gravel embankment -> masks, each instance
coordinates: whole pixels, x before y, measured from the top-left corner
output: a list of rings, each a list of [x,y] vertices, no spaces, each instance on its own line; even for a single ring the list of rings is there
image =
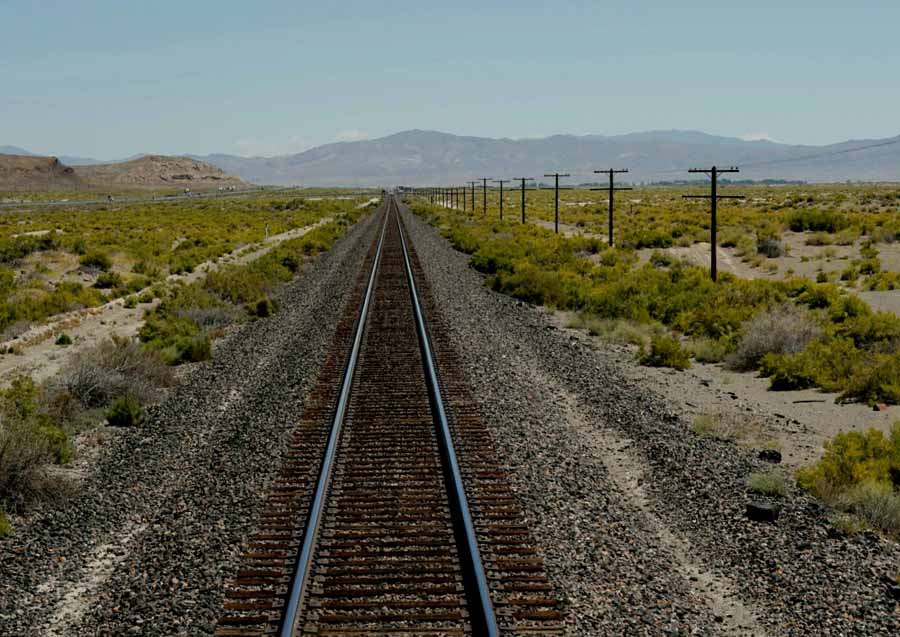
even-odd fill
[[[0,543],[0,635],[200,635],[210,633],[222,606],[222,584],[235,568],[243,538],[251,531],[264,486],[277,469],[307,393],[312,386],[337,321],[375,231],[375,215],[369,215],[278,294],[282,310],[272,318],[248,324],[218,344],[214,360],[196,367],[166,401],[150,410],[146,426],[125,432],[114,442],[67,505],[36,512],[30,521]]]
[[[768,467],[752,451],[689,432],[689,426],[649,385],[627,381],[617,363],[586,338],[555,330],[546,312],[489,291],[480,275],[467,267],[468,257],[453,250],[435,229],[408,213],[407,225],[430,285],[469,374],[473,391],[496,437],[498,451],[506,458],[555,585],[568,604],[572,635],[895,635],[900,634],[900,610],[884,577],[900,575],[899,547],[866,533],[847,538],[830,527],[826,511],[806,495],[792,490],[775,524],[752,522],[745,517],[747,473]]]

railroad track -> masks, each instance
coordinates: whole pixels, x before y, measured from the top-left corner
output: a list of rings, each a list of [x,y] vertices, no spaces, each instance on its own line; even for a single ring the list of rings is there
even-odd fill
[[[359,281],[337,330],[328,358],[294,435],[291,449],[263,505],[257,532],[250,538],[241,569],[227,587],[225,607],[215,633],[220,636],[303,635],[560,635],[562,619],[540,560],[531,544],[524,517],[492,448],[490,435],[479,415],[427,290],[422,289],[423,275],[407,240],[397,202],[389,196],[382,205],[378,235],[367,254]]]

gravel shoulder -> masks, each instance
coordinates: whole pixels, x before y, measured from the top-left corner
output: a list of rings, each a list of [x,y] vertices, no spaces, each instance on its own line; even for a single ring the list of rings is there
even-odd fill
[[[279,466],[295,422],[324,357],[336,323],[375,230],[375,215],[368,216],[278,293],[282,310],[271,318],[250,323],[218,343],[214,359],[190,369],[183,383],[162,403],[150,409],[146,426],[122,432],[101,455],[67,503],[35,510],[27,520],[19,520],[14,534],[0,541],[0,635],[209,635],[222,605],[223,581],[234,573],[243,539],[252,530],[262,491]]]
[[[549,313],[492,292],[484,286],[483,277],[468,267],[468,256],[455,252],[436,230],[408,213],[406,223],[431,287],[469,375],[473,391],[494,433],[498,452],[505,457],[554,582],[568,609],[571,635],[900,635],[900,610],[884,578],[900,576],[900,549],[868,532],[846,537],[830,525],[828,512],[807,495],[791,489],[776,523],[752,522],[744,516],[749,497],[744,482],[751,471],[773,469],[749,450],[730,442],[699,436],[690,431],[691,419],[657,390],[654,378],[626,373],[621,358],[598,349],[587,335],[558,329]]]

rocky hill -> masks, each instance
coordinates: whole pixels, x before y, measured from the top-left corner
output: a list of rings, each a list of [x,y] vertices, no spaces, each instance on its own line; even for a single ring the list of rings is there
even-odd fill
[[[147,155],[132,160],[114,163],[79,166],[75,169],[84,180],[93,186],[123,189],[138,188],[160,188],[175,187],[195,189],[206,189],[224,186],[234,186],[243,187],[247,185],[242,179],[235,177],[208,163],[187,157],[152,155]]]
[[[23,155],[0,154],[0,190],[9,192],[54,190],[61,191],[88,190],[113,190],[187,188],[193,190],[207,190],[220,187],[246,187],[247,183],[241,179],[228,174],[219,168],[202,161],[186,157],[148,155],[122,162],[71,167],[54,157]]]
[[[77,190],[83,189],[85,185],[73,168],[62,163],[55,157],[49,157],[25,155],[5,155],[0,155],[0,191],[8,191]]]

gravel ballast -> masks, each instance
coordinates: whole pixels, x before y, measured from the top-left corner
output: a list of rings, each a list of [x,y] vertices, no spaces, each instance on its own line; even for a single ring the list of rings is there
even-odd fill
[[[268,319],[249,323],[217,344],[214,359],[189,371],[183,383],[162,403],[149,409],[145,426],[123,431],[102,455],[72,499],[64,505],[46,505],[0,543],[0,635],[210,635],[222,606],[223,581],[233,573],[243,540],[252,529],[264,487],[280,465],[280,458],[329,345],[333,331],[375,232],[375,215],[367,216],[278,293],[281,311]]]
[[[498,452],[505,457],[548,564],[549,573],[568,607],[571,635],[671,635],[694,634],[773,635],[900,635],[900,613],[888,579],[900,575],[900,553],[896,545],[867,532],[847,537],[829,523],[828,512],[810,497],[791,488],[775,523],[749,521],[746,505],[755,501],[744,486],[749,472],[770,469],[752,450],[690,432],[688,424],[648,385],[627,380],[621,369],[621,357],[609,357],[586,336],[555,328],[547,312],[488,290],[481,275],[468,267],[468,256],[454,251],[434,227],[407,213],[406,222],[430,286],[468,372],[475,395],[496,438]]]

